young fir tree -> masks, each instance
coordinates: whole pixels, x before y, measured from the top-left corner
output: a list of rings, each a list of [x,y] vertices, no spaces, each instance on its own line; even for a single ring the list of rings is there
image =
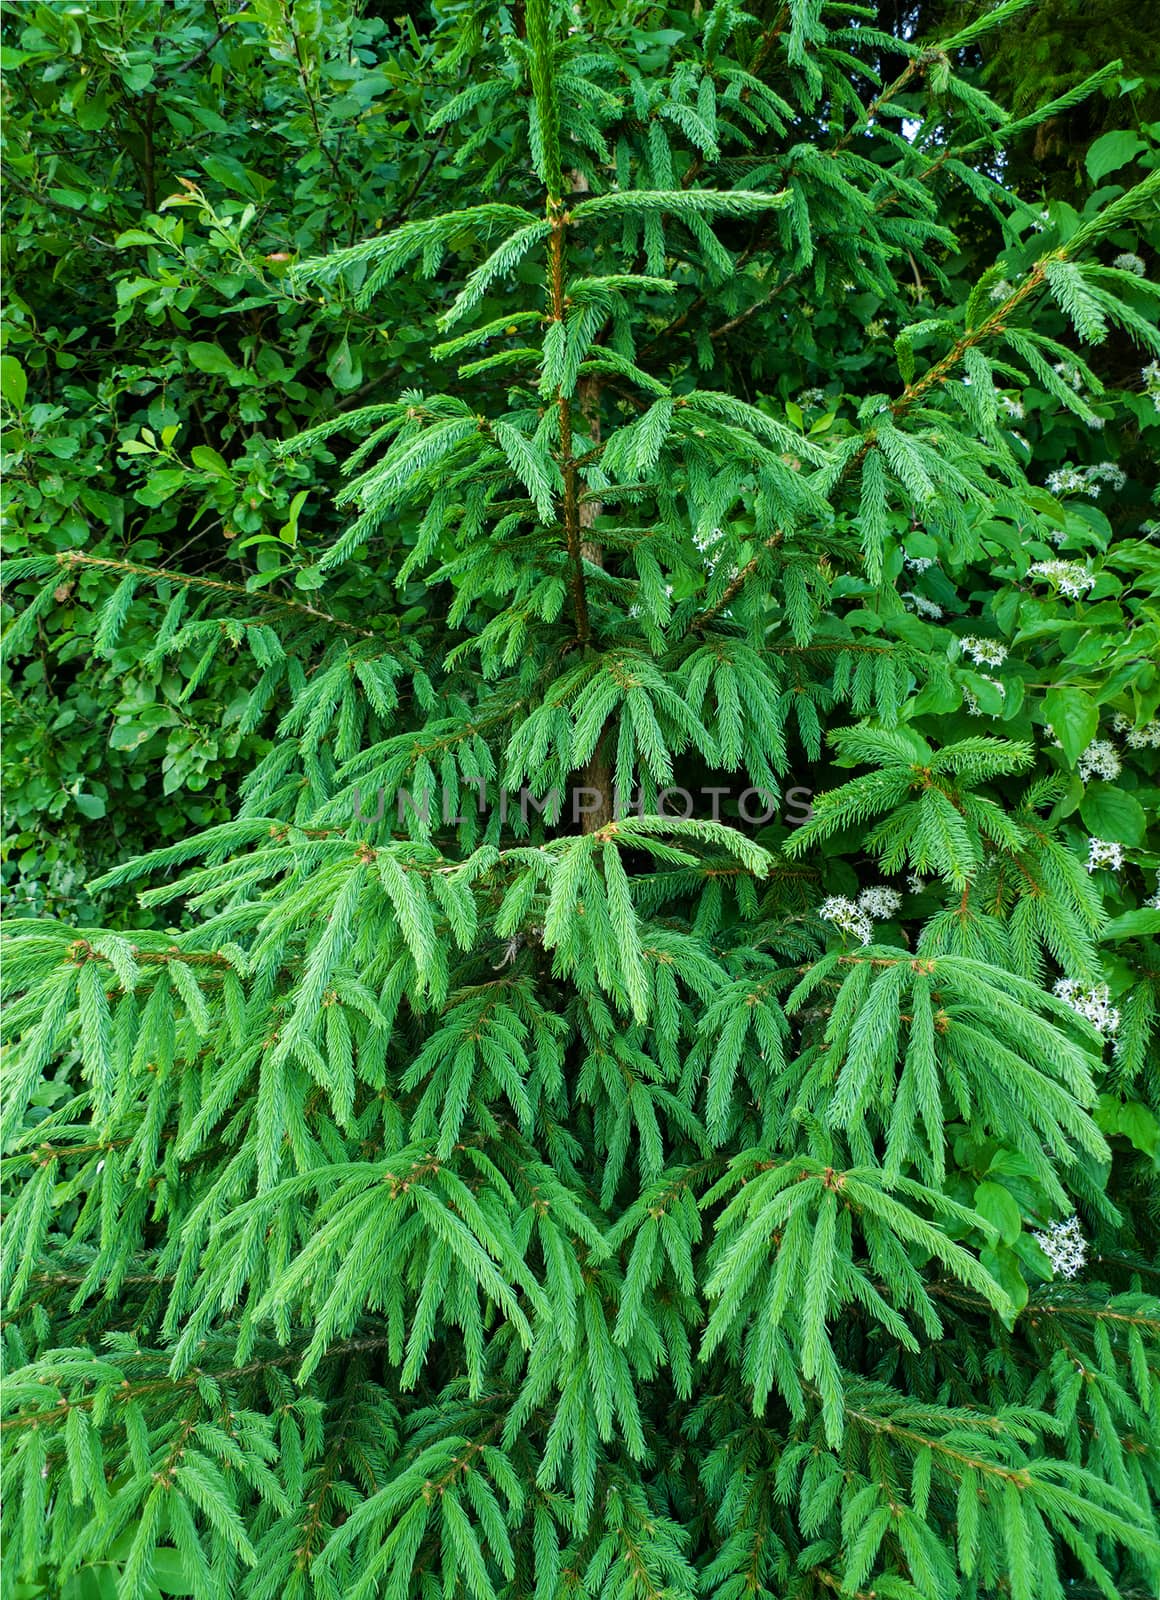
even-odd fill
[[[1066,827],[1096,730],[1084,691],[1049,688],[1054,640],[1114,591],[1140,629],[1155,555],[1128,540],[1106,575],[1053,496],[1032,485],[1010,412],[1032,384],[1045,407],[1093,417],[1101,381],[1058,334],[1057,307],[1088,344],[1115,324],[1153,352],[1155,292],[1108,248],[1156,212],[1157,174],[1087,216],[1043,214],[1002,186],[1003,112],[952,70],[956,53],[1024,7],[1010,0],[932,50],[882,38],[866,8],[793,0],[760,23],[721,0],[681,34],[651,35],[624,11],[528,4],[516,20],[459,22],[431,140],[449,143],[474,196],[298,269],[292,292],[347,297],[387,322],[398,274],[431,280],[431,383],[342,414],[283,446],[288,471],[346,436],[348,522],[298,596],[125,562],[97,644],[110,653],[131,606],[158,606],[155,650],[196,681],[220,649],[253,661],[247,723],[278,709],[280,737],[246,783],[235,821],[117,869],[105,886],[140,881],[162,932],[12,923],[6,965],[11,1002],[5,1595],[610,1600],[1136,1596],[1155,1592],[1159,1306],[1142,1292],[1155,1223],[1118,1205],[1106,1133],[1147,1147],[1158,916],[1144,907],[1119,920],[1137,975],[1110,1055],[1104,894]],[[820,372],[858,372],[856,298],[871,292],[896,327],[896,386],[804,411],[761,398],[762,344],[808,321]],[[967,297],[953,291],[947,195],[1001,252]],[[1101,701],[1142,726],[1156,706],[1142,632]],[[804,827],[783,820],[790,786],[824,790]],[[1055,585],[1061,604],[1020,631],[1020,604]],[[879,49],[909,56],[895,83],[874,84]],[[1013,726],[980,733],[963,702]],[[930,620],[958,588],[954,626]]]

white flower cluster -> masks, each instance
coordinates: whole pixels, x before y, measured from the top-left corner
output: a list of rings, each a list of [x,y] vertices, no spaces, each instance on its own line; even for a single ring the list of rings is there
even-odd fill
[[[1069,465],[1052,471],[1047,477],[1046,486],[1051,493],[1057,497],[1069,494],[1083,493],[1086,488],[1086,478],[1080,469]]]
[[[960,641],[960,649],[977,665],[999,666],[1007,659],[1008,649],[1000,642],[975,636],[964,636]]]
[[[1078,769],[1081,780],[1086,783],[1094,777],[1107,780],[1113,779],[1121,773],[1121,762],[1116,748],[1110,741],[1097,739],[1086,748],[1079,758]]]
[[[911,872],[907,878],[907,886],[909,891],[913,894],[920,894],[924,892],[926,888],[926,882],[917,872]]]
[[[1092,837],[1089,841],[1089,858],[1086,865],[1089,874],[1104,867],[1119,871],[1123,864],[1123,848],[1121,844]]]
[[[989,298],[992,303],[999,303],[1009,297],[1012,292],[1012,286],[1008,280],[1002,279],[996,282],[989,291]]]
[[[1042,576],[1056,585],[1062,596],[1081,599],[1095,584],[1097,576],[1080,563],[1057,559],[1033,563],[1029,569],[1029,575]]]
[[[903,567],[920,575],[930,569],[935,563],[933,558],[922,556],[912,556],[904,554],[903,559]]]
[[[1133,252],[1122,252],[1115,257],[1112,264],[1115,269],[1132,273],[1137,276],[1143,277],[1146,273],[1146,266],[1141,257]]]
[[[943,610],[937,603],[923,596],[910,592],[905,592],[901,598],[913,602],[909,608],[920,616],[934,620],[943,618]]]
[[[1074,1215],[1064,1221],[1052,1223],[1045,1232],[1038,1232],[1033,1236],[1051,1262],[1054,1275],[1069,1279],[1074,1278],[1086,1262],[1086,1242],[1080,1229],[1078,1217]]]
[[[1160,873],[1158,873],[1156,887],[1152,896],[1144,902],[1145,906],[1151,909],[1160,910]]]
[[[843,896],[829,896],[823,901],[818,914],[821,919],[831,923],[842,932],[853,936],[862,944],[868,944],[873,936],[873,921],[851,900]]]
[[[1025,416],[1025,410],[1022,402],[1012,397],[1001,396],[999,402],[1002,409],[1007,417],[1012,420],[1023,420]]]
[[[803,410],[824,406],[826,402],[825,391],[819,387],[813,387],[805,390],[798,396],[798,405]]]
[[[1155,410],[1160,411],[1160,361],[1153,361],[1140,370],[1146,392],[1151,396]]]
[[[1047,477],[1046,486],[1050,492],[1058,497],[1066,495],[1083,493],[1094,499],[1098,498],[1104,485],[1108,485],[1117,492],[1123,489],[1127,481],[1125,472],[1114,462],[1106,461],[1081,468],[1069,464],[1054,470]],[[1103,419],[1096,419],[1101,427]]]
[[[1115,1035],[1120,1023],[1120,1011],[1110,1004],[1109,987],[1105,984],[1086,986],[1076,979],[1060,979],[1054,984],[1053,993],[1089,1022],[1101,1035]]]
[[[1083,374],[1077,366],[1062,361],[1054,365],[1054,371],[1062,380],[1078,392],[1083,388]]]
[[[1081,755],[1078,768],[1081,778],[1086,782],[1095,777],[1111,780],[1121,773],[1120,757],[1115,745],[1109,740],[1095,740]],[[1113,730],[1123,736],[1125,745],[1131,749],[1160,748],[1160,720],[1154,719],[1135,727],[1125,713],[1115,713],[1112,724]]]
[[[819,910],[820,919],[831,923],[844,933],[850,934],[862,944],[869,944],[873,937],[873,921],[889,919],[901,908],[902,895],[887,886],[879,885],[862,891],[856,903],[846,896],[831,896],[824,900]]]
[[[694,534],[693,539],[694,545],[705,558],[705,567],[708,574],[712,575],[717,565],[720,555],[718,548],[724,537],[723,530],[717,527],[706,533],[699,532]]]
[[[877,885],[862,891],[857,902],[859,909],[874,920],[885,920],[897,913],[902,904],[902,895],[897,891],[887,886]]]

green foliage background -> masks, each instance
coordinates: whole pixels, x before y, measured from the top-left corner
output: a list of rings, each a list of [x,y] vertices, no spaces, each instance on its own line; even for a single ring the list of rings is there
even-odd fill
[[[10,927],[7,1164],[6,1596],[745,1596],[1142,1595],[1156,1590],[1157,1366],[1160,619],[1156,495],[1157,78],[1148,13],[1098,15],[1081,49],[1060,5],[922,7],[776,6],[397,9],[347,0],[10,5],[4,15],[5,898]],[[550,788],[644,784],[646,814],[609,832],[471,813],[477,779]],[[813,821],[750,826],[726,798],[719,828],[652,817],[666,784],[813,792]],[[451,788],[469,820],[350,825],[356,790]],[[884,881],[900,896],[864,945],[819,910]],[[1055,1279],[1036,1235],[1076,1211],[1088,1242],[1082,1275]],[[1101,1038],[1052,993],[1060,978],[1106,990],[1120,1025]],[[1057,560],[1088,570],[1079,595],[1030,567]],[[1087,870],[1092,838],[1119,847],[1120,866]],[[489,273],[479,266],[517,228],[528,237]],[[962,642],[982,637],[1006,651],[992,667]]]

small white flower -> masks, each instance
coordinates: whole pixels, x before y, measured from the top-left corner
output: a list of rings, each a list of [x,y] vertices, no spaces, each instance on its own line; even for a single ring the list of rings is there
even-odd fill
[[[1091,494],[1099,490],[1093,490],[1093,485],[1106,483],[1116,492],[1123,489],[1127,480],[1125,472],[1114,462],[1106,461],[1085,468],[1085,476],[1089,487],[1087,492]]]
[[[1113,779],[1121,773],[1121,762],[1115,746],[1108,740],[1094,740],[1080,756],[1078,766],[1079,776],[1084,783],[1089,782],[1094,777],[1107,780]]]
[[[905,568],[913,571],[920,575],[926,571],[935,564],[933,558],[922,556],[912,556],[904,554],[903,559],[903,564]]]
[[[1160,361],[1153,361],[1141,369],[1141,376],[1147,393],[1151,396],[1155,408],[1160,412]]]
[[[1038,1232],[1033,1236],[1051,1262],[1053,1275],[1069,1279],[1074,1278],[1086,1262],[1086,1242],[1081,1232],[1077,1215],[1073,1215],[1064,1221],[1052,1223],[1045,1232]]]
[[[1120,1023],[1120,1011],[1110,1004],[1110,991],[1106,984],[1086,986],[1077,979],[1059,979],[1053,986],[1053,993],[1104,1035],[1115,1035]]]
[[[901,598],[914,602],[909,608],[920,616],[935,620],[941,619],[943,615],[943,609],[937,603],[923,596],[910,592],[905,592]]]
[[[717,527],[705,532],[699,531],[693,535],[693,542],[698,551],[705,557],[705,569],[710,576],[714,574],[721,552],[717,549],[724,537],[723,530]]]
[[[1045,482],[1049,492],[1058,497],[1065,495],[1084,492],[1088,486],[1088,481],[1083,472],[1073,466],[1068,465],[1050,472]]]
[[[913,894],[920,894],[924,892],[926,888],[926,882],[917,872],[911,872],[907,878],[907,886],[909,891]]]
[[[848,898],[843,896],[831,896],[823,901],[818,913],[820,918],[831,923],[841,931],[854,937],[862,944],[869,944],[873,937],[873,925],[870,917]]]
[[[1125,735],[1125,742],[1128,747],[1134,749],[1149,748],[1160,748],[1160,721],[1152,720],[1137,728],[1130,728]]]
[[[885,920],[895,915],[902,905],[902,897],[899,892],[887,886],[878,885],[868,888],[859,895],[857,906],[867,916],[875,920]]]
[[[1123,846],[1116,842],[1106,841],[1089,837],[1089,858],[1086,865],[1089,874],[1104,867],[1119,871],[1123,864]]]
[[[826,398],[824,390],[819,387],[812,387],[802,391],[798,398],[797,404],[803,410],[825,406]]]
[[[1144,905],[1152,909],[1160,910],[1160,873],[1158,873],[1155,891],[1152,896],[1144,902]]]
[[[1008,396],[1001,396],[999,402],[1002,409],[1007,417],[1012,420],[1023,420],[1025,416],[1025,409],[1021,401]]]
[[[999,303],[1009,297],[1012,292],[1012,287],[1008,280],[1002,279],[996,282],[989,291],[989,298],[992,303]]]
[[[1122,252],[1115,257],[1112,264],[1115,269],[1132,273],[1137,276],[1143,277],[1146,273],[1145,264],[1141,257],[1133,252]]]
[[[1097,576],[1080,563],[1056,559],[1031,564],[1028,575],[1042,576],[1056,585],[1062,596],[1081,599],[1095,584]]]
[[[1073,364],[1061,361],[1055,364],[1053,369],[1060,378],[1078,392],[1083,388],[1083,375],[1079,368]]]
[[[1006,660],[1008,653],[1007,648],[1000,642],[975,636],[964,636],[960,641],[960,649],[977,665],[999,666]]]

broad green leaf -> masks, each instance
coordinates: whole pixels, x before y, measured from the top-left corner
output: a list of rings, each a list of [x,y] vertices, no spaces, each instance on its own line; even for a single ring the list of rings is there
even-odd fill
[[[1102,939],[1109,942],[1151,935],[1160,935],[1160,909],[1142,907],[1122,914],[1109,920],[1103,931]]]
[[[1096,139],[1089,147],[1085,156],[1085,166],[1092,181],[1097,184],[1110,174],[1124,167],[1146,148],[1144,142],[1137,133],[1129,130],[1113,130]]]
[[[199,445],[192,448],[190,453],[193,464],[200,469],[210,472],[218,476],[229,477],[230,471],[228,464],[220,454],[210,446]]]
[[[1013,1305],[1016,1317],[1025,1308],[1029,1298],[1028,1286],[1021,1270],[1020,1261],[1014,1250],[1004,1243],[986,1247],[980,1253],[980,1263],[1000,1285]]]
[[[189,361],[198,370],[209,375],[230,375],[237,370],[235,364],[231,358],[219,345],[199,340],[188,345],[186,351]]]
[[[6,354],[0,357],[0,393],[7,404],[17,411],[23,408],[27,391],[27,378],[23,367],[16,357]]]
[[[1006,1245],[1013,1244],[1021,1231],[1022,1221],[1019,1208],[1005,1187],[995,1182],[985,1181],[976,1187],[974,1194],[974,1208],[998,1230],[1000,1237]]]
[[[1080,815],[1085,826],[1094,837],[1131,846],[1143,843],[1147,826],[1147,816],[1139,801],[1129,792],[1110,783],[1097,782],[1088,785],[1080,804]]]
[[[1069,764],[1074,765],[1082,753],[1095,738],[1098,729],[1099,713],[1097,703],[1084,691],[1070,686],[1049,690],[1044,697],[1044,714],[1053,734],[1059,740]]]

